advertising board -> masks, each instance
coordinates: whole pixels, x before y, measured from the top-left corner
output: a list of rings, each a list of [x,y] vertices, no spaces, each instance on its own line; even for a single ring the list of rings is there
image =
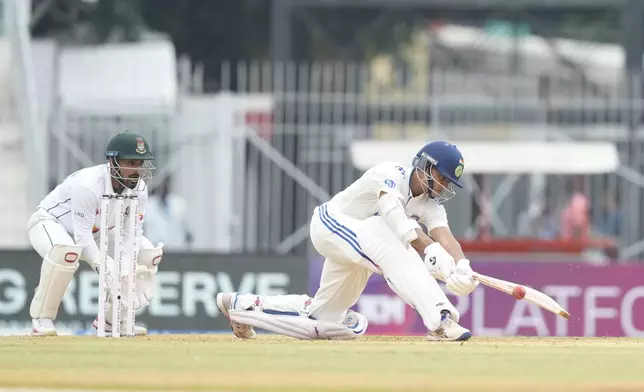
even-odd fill
[[[598,266],[582,263],[492,262],[478,263],[472,261],[473,268],[480,273],[532,287],[544,292],[552,297],[571,313],[570,319],[566,320],[525,301],[517,301],[512,297],[480,284],[472,295],[464,297],[447,296],[461,313],[460,323],[471,330],[475,336],[621,336],[644,337],[644,264]],[[391,291],[380,275],[373,275],[364,293],[354,308],[365,315],[370,321],[368,334],[420,335],[426,334],[426,329],[417,313]],[[322,261],[315,259],[311,261],[310,276],[310,291],[314,292],[318,285]]]
[[[149,306],[137,315],[137,324],[148,327],[152,333],[229,331],[228,323],[218,310],[215,301],[216,293],[222,291],[252,292],[262,295],[272,295],[292,293],[306,293],[308,264],[304,257],[292,256],[262,256],[239,254],[225,255],[205,253],[169,253],[164,255],[157,277],[157,294]],[[31,332],[31,319],[29,315],[29,305],[38,282],[42,260],[35,252],[19,251],[0,251],[0,335],[25,334]],[[68,289],[59,310],[56,324],[59,334],[79,334],[94,333],[91,325],[97,313],[98,287],[98,275],[83,262]]]

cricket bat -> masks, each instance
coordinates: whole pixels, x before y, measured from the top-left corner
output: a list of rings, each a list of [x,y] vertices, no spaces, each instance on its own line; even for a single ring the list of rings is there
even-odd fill
[[[569,320],[570,314],[551,297],[535,289],[499,279],[491,277],[478,273],[474,273],[472,278],[487,286],[498,290],[513,296],[515,295],[515,289],[519,287],[523,288],[525,291],[524,299],[538,306],[562,317]]]

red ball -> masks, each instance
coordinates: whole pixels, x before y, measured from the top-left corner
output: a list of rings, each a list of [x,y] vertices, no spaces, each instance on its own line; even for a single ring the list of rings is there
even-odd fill
[[[512,295],[513,295],[515,299],[519,300],[524,298],[526,293],[526,291],[524,287],[520,286],[516,286],[513,290]]]

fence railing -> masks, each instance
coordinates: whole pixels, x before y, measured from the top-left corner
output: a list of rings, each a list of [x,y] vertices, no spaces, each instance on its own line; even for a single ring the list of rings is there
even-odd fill
[[[221,232],[209,205],[218,192],[232,192],[231,223],[235,234],[229,244],[232,250],[297,252],[306,250],[307,224],[314,206],[346,187],[360,175],[351,162],[349,151],[351,141],[360,138],[394,139],[507,140],[556,140],[567,139],[606,140],[615,142],[620,152],[622,165],[618,173],[577,177],[544,176],[541,194],[547,207],[538,228],[526,224],[533,195],[531,176],[521,176],[510,181],[503,176],[467,176],[471,186],[447,204],[451,225],[458,236],[475,235],[476,217],[481,213],[480,194],[506,183],[508,196],[495,212],[501,224],[491,234],[499,236],[528,235],[557,236],[561,211],[567,206],[573,189],[581,191],[590,202],[590,222],[597,233],[618,237],[626,250],[644,236],[644,201],[640,173],[644,172],[644,146],[641,127],[643,100],[624,94],[636,90],[626,85],[614,86],[613,94],[598,96],[595,92],[554,86],[547,93],[536,83],[502,75],[467,75],[438,71],[404,76],[396,72],[385,74],[368,65],[348,64],[279,64],[244,62],[223,64],[220,80],[222,92],[231,91],[242,102],[232,110],[191,111],[182,102],[173,118],[138,118],[129,123],[116,113],[112,116],[72,113],[64,107],[58,110],[59,123],[51,130],[59,144],[52,144],[50,174],[53,179],[61,179],[77,166],[84,164],[78,156],[70,155],[64,140],[70,139],[91,159],[100,163],[107,134],[130,127],[148,136],[159,155],[159,162],[175,161],[169,172],[181,175],[180,185],[173,190],[189,200],[189,218],[200,231]],[[206,190],[202,183],[219,181],[211,165],[227,165],[234,174],[230,189],[214,186]],[[204,151],[213,150],[222,137],[230,138],[235,154],[234,160],[221,160],[217,155],[204,158]],[[479,88],[483,78],[500,88],[493,95]],[[211,249],[212,238],[203,234],[194,248]],[[192,196],[191,184],[200,184],[201,197]],[[195,138],[188,146],[177,147],[177,140]],[[219,116],[230,116],[230,122],[212,121]],[[214,100],[220,95],[204,95],[198,99]]]

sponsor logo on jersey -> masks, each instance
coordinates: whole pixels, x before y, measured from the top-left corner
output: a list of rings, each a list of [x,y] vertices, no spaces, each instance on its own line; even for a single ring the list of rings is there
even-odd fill
[[[395,188],[396,185],[395,182],[389,179],[385,179],[387,180],[384,180],[384,184],[386,185],[390,188]]]
[[[397,169],[401,172],[403,176],[406,176],[406,172],[404,168],[401,166],[396,166]]]

